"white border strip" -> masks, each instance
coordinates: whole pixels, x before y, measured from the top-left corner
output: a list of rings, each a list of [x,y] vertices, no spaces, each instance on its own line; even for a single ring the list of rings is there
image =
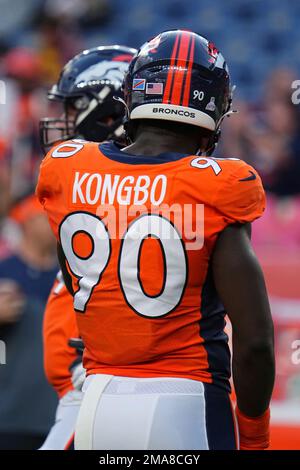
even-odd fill
[[[173,121],[190,124],[208,129],[213,131],[216,129],[216,125],[212,117],[205,113],[196,109],[188,107],[161,103],[148,103],[146,104],[140,105],[133,109],[130,115],[130,119],[153,119]]]

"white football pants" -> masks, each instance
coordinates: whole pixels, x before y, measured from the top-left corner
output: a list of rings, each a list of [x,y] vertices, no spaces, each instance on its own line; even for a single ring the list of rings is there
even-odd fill
[[[83,389],[83,399],[76,427],[75,438],[75,450],[197,450],[214,449],[234,449],[238,448],[236,426],[228,392],[214,385],[208,384],[193,380],[176,378],[131,378],[98,374],[87,377]]]
[[[55,422],[42,446],[39,450],[69,450],[74,449],[74,436],[76,423],[83,395],[80,391],[74,390],[67,393],[59,402],[56,413]]]

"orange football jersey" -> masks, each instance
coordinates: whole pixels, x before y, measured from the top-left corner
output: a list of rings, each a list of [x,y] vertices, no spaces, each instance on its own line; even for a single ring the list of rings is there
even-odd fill
[[[44,315],[43,332],[44,354],[44,369],[48,380],[57,392],[60,398],[74,388],[72,383],[71,376],[70,367],[78,357],[75,350],[67,345],[70,338],[76,338],[79,336],[75,313],[73,307],[73,299],[62,281],[61,273],[59,273],[49,296]]]
[[[229,388],[230,360],[224,321],[225,312],[215,290],[210,267],[210,259],[219,233],[229,224],[251,222],[264,212],[265,196],[260,178],[253,168],[239,159],[220,159],[174,153],[164,153],[154,157],[128,155],[112,142],[100,144],[74,140],[55,147],[42,162],[37,189],[37,194],[47,213],[54,233],[62,247],[72,279],[74,294],[74,308],[77,313],[79,331],[85,345],[84,364],[88,374],[101,373],[125,376],[144,377],[172,376],[188,378],[221,385]]]

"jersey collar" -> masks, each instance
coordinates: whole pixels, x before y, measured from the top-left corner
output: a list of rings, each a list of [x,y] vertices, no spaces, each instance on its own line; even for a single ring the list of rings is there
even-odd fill
[[[110,159],[121,163],[137,165],[140,164],[162,164],[171,162],[176,161],[189,156],[189,154],[185,154],[173,152],[165,152],[155,156],[132,155],[121,151],[121,145],[117,144],[112,141],[108,141],[99,145],[100,150],[106,157]]]

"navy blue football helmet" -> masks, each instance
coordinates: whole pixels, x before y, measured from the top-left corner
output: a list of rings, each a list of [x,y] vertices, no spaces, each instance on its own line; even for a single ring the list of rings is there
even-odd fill
[[[48,99],[62,102],[64,106],[64,115],[61,119],[51,118],[45,118],[40,121],[40,135],[41,145],[46,152],[54,143],[74,138],[82,138],[92,141],[101,141],[112,138],[118,140],[123,136],[123,125],[124,108],[121,103],[115,100],[114,96],[123,97],[121,88],[125,73],[131,60],[137,51],[134,49],[123,46],[116,45],[92,48],[77,55],[65,65],[57,82],[48,93]]]
[[[212,131],[207,152],[212,153],[220,135],[220,125],[225,115],[231,114],[232,95],[228,68],[222,55],[213,43],[196,33],[184,30],[171,30],[160,34],[142,46],[132,61],[124,80],[124,94],[128,113],[126,126],[128,131],[131,121],[137,119],[160,119],[194,125]]]

